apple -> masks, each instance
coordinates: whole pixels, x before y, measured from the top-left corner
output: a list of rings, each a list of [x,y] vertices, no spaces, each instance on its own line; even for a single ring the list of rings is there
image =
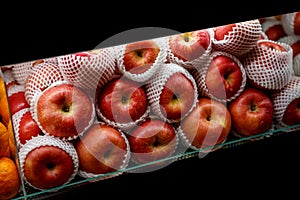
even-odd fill
[[[243,137],[255,136],[263,133],[269,131],[272,127],[274,112],[274,106],[272,101],[270,97],[265,93],[261,90],[251,87],[247,87],[240,95],[229,104],[228,108],[231,115],[232,121],[232,129],[234,133],[238,136]]]
[[[282,122],[289,126],[300,124],[300,97],[296,97],[298,98],[293,99],[287,106],[282,119]]]
[[[13,124],[15,132],[17,142],[19,146],[22,146],[23,145],[29,140],[33,137],[40,135],[43,135],[43,133],[36,122],[33,118],[29,108],[24,108],[12,115]]]
[[[19,152],[20,160],[20,166],[22,174],[22,178],[31,186],[36,189],[41,190],[49,189],[63,185],[68,183],[73,180],[78,170],[78,157],[75,150],[74,146],[70,142],[61,140],[58,138],[51,137],[51,136],[44,135],[40,136],[34,137],[21,147]]]
[[[123,63],[125,70],[133,74],[141,74],[145,72],[150,69],[150,68],[155,62],[158,56],[160,51],[160,47],[158,46],[154,40],[142,40],[144,41],[139,41],[127,44],[126,43],[125,49],[126,47],[123,57]]]
[[[84,133],[85,130],[93,123],[95,114],[94,113],[94,106],[91,99],[84,91],[77,87],[71,84],[65,83],[61,83],[57,84],[54,84],[50,86],[39,95],[36,101],[36,104],[33,110],[33,117],[45,134],[57,137],[64,139],[70,140],[74,139]]]
[[[188,116],[181,121],[179,129],[181,131],[178,131],[183,139],[187,143],[189,148],[196,149],[204,149],[208,148],[213,149],[218,148],[217,144],[218,145],[222,144],[227,138],[230,133],[231,129],[231,115],[228,109],[225,104],[215,100],[205,97],[200,97],[197,102],[196,106]]]
[[[123,76],[119,76],[121,77],[116,77],[109,82],[103,87],[98,87],[96,91],[95,100],[96,113],[99,118],[110,124],[119,128],[131,128],[131,127],[145,118],[148,112],[148,101],[147,97],[146,92],[143,86],[137,82],[129,79]]]
[[[143,40],[122,45],[116,46],[114,47],[117,60],[117,69],[118,73],[124,76],[129,79],[139,82],[145,82],[149,80],[156,72],[160,65],[161,64],[167,62],[167,50],[168,45],[166,37],[162,37],[160,38]]]
[[[167,164],[164,159],[168,159],[169,157],[173,155],[177,147],[178,141],[178,136],[176,131],[172,125],[166,122],[159,119],[153,118],[148,118],[145,122],[141,123],[138,127],[132,130],[127,136],[129,142],[131,153],[131,157],[134,163],[139,164],[150,164],[146,167],[158,167],[162,167],[163,164]],[[148,171],[151,168],[147,168]]]
[[[113,48],[101,48],[101,49],[79,52],[71,54],[60,56],[57,58],[58,62],[58,65],[60,69],[62,74],[68,82],[76,86],[89,91],[87,92],[93,93],[98,84],[103,85],[109,80],[111,79],[115,71],[116,67],[116,59]]]
[[[256,42],[261,38],[262,27],[259,19],[256,19],[237,23],[233,23],[215,27],[213,28],[214,36],[212,42],[212,46],[213,50],[224,51],[231,54],[235,56],[241,56],[250,51],[256,44]]]
[[[100,122],[96,122],[88,129],[84,135],[76,140],[74,145],[79,159],[79,175],[86,178],[92,174],[95,176],[101,174],[105,174],[122,170],[127,166],[130,157],[130,153],[129,146],[127,139],[123,133],[118,129],[114,127],[104,123]]]
[[[211,33],[208,31],[211,29],[204,29],[202,30],[192,31],[179,34],[171,35],[168,39],[170,51],[168,55],[169,62],[174,62],[180,64],[188,64],[184,62],[193,62],[191,61],[197,60],[208,55],[211,51]],[[189,68],[196,67],[191,64],[189,65],[185,65],[185,67]]]
[[[277,127],[280,128],[296,125],[300,123],[299,111],[300,99],[300,77],[298,76],[292,76],[292,78],[290,82],[283,88],[279,90],[272,91],[271,96],[272,100],[274,103],[274,117]],[[289,128],[289,130],[282,130],[285,131],[291,131],[300,129],[296,127],[294,128]]]
[[[289,45],[290,45],[293,51],[292,58],[293,56],[293,68],[295,75],[300,75],[300,35],[289,35],[287,36],[282,38],[277,41],[285,43]]]
[[[256,46],[248,53],[244,57],[242,62],[246,72],[248,82],[253,86],[259,89],[268,90],[273,90],[280,89],[286,85],[290,80],[293,73],[293,63],[292,50],[291,46],[285,43],[271,40],[267,39],[258,41]]]
[[[206,92],[209,97],[220,100],[226,100],[230,101],[238,95],[245,86],[246,74],[241,62],[235,57],[230,54],[216,51],[216,52],[212,53],[211,60],[207,63],[209,63],[207,69],[204,79],[205,86],[200,85],[201,89],[199,90],[207,90]]]
[[[288,36],[289,35],[300,35],[300,11],[295,11],[297,12],[293,12],[285,14],[281,16],[281,23],[284,29]]]
[[[198,92],[197,86],[195,80],[187,70],[179,65],[174,63],[168,63],[161,66],[158,71],[156,75],[146,84],[146,91],[149,101],[150,106],[153,112],[162,119],[168,121],[166,122],[174,123],[178,122],[188,114],[195,105],[197,100]]]
[[[51,63],[57,66],[56,57],[54,57],[52,58],[40,59],[24,62],[16,64],[15,63],[11,69],[13,75],[17,82],[17,83],[22,85],[25,83],[28,76],[31,72],[31,70],[37,66],[42,66],[38,64],[47,63]]]
[[[43,62],[43,63],[38,64],[33,68],[32,69],[28,75],[25,81],[24,86],[25,97],[30,106],[33,107],[35,103],[34,101],[36,96],[38,95],[52,84],[59,81],[65,81],[65,80],[58,66],[52,63],[47,63]]]
[[[13,115],[17,112],[25,108],[29,108],[30,106],[27,101],[25,97],[25,92],[24,85],[17,84],[11,87],[7,90],[8,100],[10,105],[10,109],[11,115]]]
[[[229,37],[229,33],[233,31],[234,27],[236,27],[236,24],[234,23],[230,23],[232,24],[229,24],[218,26],[214,28],[214,39],[218,41],[224,40],[225,38]]]
[[[266,20],[262,23],[262,30],[266,35],[268,39],[276,41],[288,35],[286,33],[284,30],[282,25],[280,21],[274,18],[270,18]]]

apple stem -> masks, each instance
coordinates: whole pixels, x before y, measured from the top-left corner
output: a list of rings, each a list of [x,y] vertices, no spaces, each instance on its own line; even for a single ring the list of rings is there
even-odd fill
[[[251,106],[250,104],[250,109],[251,111],[255,111],[256,110],[256,106],[252,104]]]
[[[69,112],[70,108],[68,105],[63,105],[62,110],[64,112]]]
[[[51,163],[47,163],[46,165],[47,169],[51,170],[55,168],[55,164]]]

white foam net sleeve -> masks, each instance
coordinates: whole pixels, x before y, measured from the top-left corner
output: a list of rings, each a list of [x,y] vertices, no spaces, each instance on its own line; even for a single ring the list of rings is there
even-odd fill
[[[73,172],[69,178],[63,185],[68,183],[72,181],[75,177],[78,172],[79,164],[78,156],[76,150],[74,146],[71,142],[65,141],[60,140],[60,139],[45,135],[40,135],[42,136],[36,136],[31,139],[25,144],[20,148],[19,153],[20,163],[21,173],[24,180],[32,187],[39,190],[43,190],[40,188],[38,188],[32,185],[27,179],[27,178],[24,173],[24,167],[26,160],[27,155],[33,150],[43,146],[50,146],[57,147],[61,149],[67,153],[72,159],[73,163]]]
[[[254,48],[248,53],[244,57],[243,61],[243,65],[246,71],[247,77],[258,86],[265,89],[274,90],[283,88],[290,80],[292,75],[294,74],[293,70],[293,66],[292,49],[290,45],[270,40],[260,40]],[[281,45],[285,48],[286,51],[282,51],[276,50],[272,48],[267,48],[260,46],[260,42],[268,42]]]
[[[53,58],[42,59],[30,61],[20,63],[13,65],[12,69],[12,73],[14,77],[19,84],[25,84],[25,81],[27,77],[30,73],[33,67],[38,64],[43,63],[51,63],[57,65],[57,58],[55,57]]]
[[[192,83],[194,87],[194,99],[193,104],[187,113],[183,116],[180,118],[183,118],[188,115],[191,111],[196,105],[198,97],[198,91],[196,82],[193,77],[189,72],[188,70],[181,66],[177,64],[171,63],[164,63],[166,64],[161,64],[158,70],[151,79],[147,82],[145,86],[147,95],[148,96],[149,104],[154,114],[158,116],[161,119],[169,123],[175,123],[179,121],[177,120],[169,119],[165,116],[161,110],[160,101],[160,96],[163,89],[169,77],[171,77],[173,74],[178,72],[184,74]]]
[[[120,73],[122,74],[129,79],[139,82],[143,82],[147,81],[154,75],[161,64],[166,62],[167,58],[167,55],[168,43],[166,37],[156,38],[150,40],[155,42],[159,49],[160,50],[155,60],[151,65],[149,69],[144,72],[140,73],[133,73],[129,71],[127,71],[124,65],[124,55],[126,51],[126,46],[129,44],[127,44],[120,45],[112,47],[114,48],[117,59],[117,67]]]
[[[280,90],[275,90],[271,93],[271,97],[274,104],[274,112],[275,126],[278,128],[286,127],[289,125],[287,125],[282,121],[283,117],[288,105],[295,99],[300,97],[300,77],[296,76],[292,76],[291,81]],[[300,128],[300,127],[296,128],[289,128],[289,129],[285,131],[290,131],[299,130]]]
[[[77,54],[72,54],[60,56],[57,58],[58,62],[58,65],[65,80],[74,85],[81,88],[89,90],[95,90],[98,84],[102,86],[110,80],[114,74],[116,66],[116,59],[114,51],[112,47],[105,48],[84,52],[89,56],[81,56]]]
[[[208,58],[210,55],[212,51],[212,43],[214,35],[214,32],[212,28],[207,28],[209,29],[199,30],[202,31],[207,31],[209,36],[209,45],[207,49],[198,57],[191,61],[185,61],[181,59],[174,55],[174,54],[171,50],[169,40],[170,42],[170,38],[175,36],[176,38],[176,35],[173,35],[167,36],[168,41],[168,45],[167,58],[168,62],[177,64],[189,70],[192,69],[194,69],[206,63]]]
[[[25,97],[30,106],[32,106],[35,104],[32,101],[35,95],[37,95],[40,93],[52,84],[58,81],[64,81],[64,78],[58,66],[51,63],[40,63],[34,67],[26,79],[24,86],[25,88]]]
[[[296,12],[290,12],[292,13],[288,13],[281,16],[281,23],[283,27],[283,28],[287,35],[295,35],[294,28]]]
[[[21,85],[17,84],[15,85],[14,85],[8,88],[7,92],[7,96],[9,97],[14,94],[17,93],[26,91],[25,90],[25,89],[24,85]]]
[[[289,35],[285,37],[279,39],[278,42],[282,42],[288,44],[288,45],[292,45],[298,42],[300,42],[300,35]],[[300,54],[298,54],[294,57],[293,58],[293,70],[295,75],[300,76]]]
[[[202,96],[208,97],[215,100],[222,102],[229,102],[231,101],[241,94],[245,87],[247,80],[246,72],[242,63],[237,57],[229,53],[222,51],[214,51],[209,58],[206,65],[204,65],[196,70],[193,70],[191,73],[195,80],[196,81],[199,93]],[[211,63],[217,56],[225,56],[229,58],[235,62],[238,66],[241,72],[242,76],[242,81],[240,86],[238,90],[232,96],[227,98],[228,97],[221,98],[214,96],[209,90],[206,84],[206,78],[208,69]],[[225,87],[224,89],[224,95],[225,93]]]
[[[226,35],[225,36],[223,40],[219,40],[219,41],[214,38],[213,41],[213,49],[230,53],[236,56],[240,56],[248,52],[254,47],[261,36],[262,28],[260,21],[257,19],[253,20],[252,20],[236,23],[234,24],[237,26],[234,26],[232,31],[231,31]]]

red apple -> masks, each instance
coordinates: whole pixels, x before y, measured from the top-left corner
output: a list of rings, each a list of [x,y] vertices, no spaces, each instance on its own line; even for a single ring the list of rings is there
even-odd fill
[[[153,113],[163,120],[166,120],[167,122],[174,123],[178,122],[188,114],[195,105],[197,100],[198,92],[197,86],[195,81],[191,74],[186,69],[179,65],[174,63],[169,63],[161,65],[161,66],[153,77],[146,85],[146,91],[150,106],[152,109]]]
[[[19,145],[23,145],[29,140],[33,137],[40,135],[43,135],[43,133],[36,122],[33,118],[29,108],[25,108],[12,115],[13,123],[16,136]]]
[[[232,118],[232,127],[234,132],[237,135],[244,137],[258,135],[270,130],[272,126],[274,111],[274,106],[272,100],[265,93],[258,89],[249,87],[244,90],[239,96],[230,103],[228,108]]]
[[[59,81],[64,81],[64,78],[60,70],[59,66],[56,65],[51,63],[47,63],[43,62],[43,63],[38,64],[31,70],[26,79],[24,85],[25,93],[25,97],[30,106],[34,106],[35,102],[34,103],[35,96],[39,94],[44,90],[50,86],[52,84]]]
[[[74,139],[80,135],[93,123],[94,119],[94,106],[91,99],[87,94],[77,87],[73,85],[65,83],[53,85],[44,90],[38,98],[34,111],[36,118],[34,118],[45,133],[45,134],[53,136],[60,137],[64,139]]]
[[[169,36],[169,45],[171,53],[176,57],[181,60],[185,62],[186,61],[192,61],[196,59],[201,57],[203,54],[207,53],[208,48],[210,47],[211,41],[210,35],[208,30],[204,29],[205,30],[200,30],[182,33]]]
[[[299,40],[295,42],[292,44],[291,45],[291,46],[293,50],[293,58],[295,58],[298,54],[299,56],[300,50],[300,37],[299,35]]]
[[[84,177],[85,177],[84,173],[90,173],[96,175],[109,173],[124,169],[128,163],[130,154],[129,147],[127,139],[120,130],[116,128],[103,123],[98,122],[92,125],[84,135],[76,141],[75,145],[76,151],[78,155],[79,161],[79,174]]]
[[[294,75],[291,80],[286,86],[279,90],[272,91],[271,96],[274,103],[274,113],[275,125],[280,128],[296,125],[300,123],[299,104],[300,106],[300,77]],[[294,128],[290,128],[287,130],[283,130],[286,131],[292,131],[300,129],[296,127]]]
[[[213,27],[214,35],[212,43],[213,49],[230,53],[236,56],[241,56],[248,52],[255,46],[257,41],[261,38],[262,27],[260,21],[258,19],[252,20],[237,23],[233,23],[221,26]]]
[[[219,40],[217,41],[224,40],[226,36],[227,38],[229,34],[229,33],[233,31],[233,28],[237,25],[234,23],[230,24],[228,24],[220,26],[215,27],[214,30],[214,36],[215,40]]]
[[[206,148],[212,148],[223,143],[227,138],[231,130],[231,116],[225,104],[209,98],[200,97],[198,101],[196,106],[193,110],[187,117],[182,120],[180,124],[180,128],[182,132],[183,137],[187,142],[191,148],[195,149]]]
[[[289,126],[300,124],[300,97],[293,99],[287,106],[283,116],[282,121],[283,123]]]
[[[66,184],[72,180],[77,173],[78,167],[78,158],[74,147],[71,143],[49,136],[44,135],[35,137],[30,140],[23,146],[21,148],[19,152],[20,158],[20,164],[22,172],[22,176],[29,185],[36,189],[42,190],[49,189]]]
[[[120,124],[134,124],[138,121],[142,119],[146,114],[148,109],[148,101],[144,87],[140,84],[123,76],[124,77],[117,77],[113,79],[109,82],[103,87],[99,87],[96,92],[95,99],[96,110],[98,117],[109,123],[114,123],[118,126],[123,126]]]
[[[262,23],[262,30],[266,35],[268,39],[276,41],[283,37],[287,36],[286,32],[285,32],[283,27],[280,21],[272,18],[271,20],[270,18],[266,20]]]
[[[162,164],[166,162],[161,161],[162,159],[166,159],[174,153],[178,143],[177,138],[177,134],[173,126],[166,122],[162,121],[158,119],[148,119],[135,129],[130,132],[127,137],[129,142],[132,157],[133,161],[139,164],[146,164],[151,162],[155,162],[154,165],[158,163]]]
[[[240,61],[236,59],[230,55],[226,54],[222,54],[214,56],[209,63],[205,78],[205,82],[208,92],[213,98],[222,99],[230,99],[238,95],[239,90],[243,89],[244,85],[243,83],[244,79],[244,75],[245,73]]]
[[[133,74],[140,74],[145,72],[150,69],[150,68],[155,62],[161,50],[160,48],[154,40],[145,40],[136,42],[126,44],[125,49],[126,47],[123,57],[123,63],[125,70]]]
[[[165,117],[166,118],[171,120],[178,121],[182,119],[188,113],[189,113],[194,104],[195,100],[195,96],[194,94],[196,89],[195,88],[192,81],[183,74],[184,73],[177,72],[170,76],[164,85],[159,98],[159,102],[161,110],[161,111]]]
[[[94,96],[94,91],[98,84],[102,86],[109,80],[111,79],[114,73],[116,66],[116,60],[114,52],[112,48],[102,48],[100,49],[80,52],[62,56],[58,57],[58,65],[60,68],[62,74],[68,82],[87,91],[87,93],[92,93]]]
[[[21,85],[17,84],[8,89],[8,99],[9,101],[11,114],[13,115],[17,112],[25,108],[29,108],[30,106],[27,101],[25,97],[25,92],[24,85]]]
[[[281,22],[285,31],[286,31],[287,35],[300,35],[300,11],[295,11],[297,12],[293,12],[285,14],[281,16]]]
[[[244,56],[243,61],[243,65],[245,69],[247,75],[248,81],[251,85],[259,89],[268,90],[275,90],[280,89],[286,85],[290,80],[293,73],[293,63],[292,50],[291,46],[285,43],[266,39],[262,40],[259,40],[256,45],[248,54]]]

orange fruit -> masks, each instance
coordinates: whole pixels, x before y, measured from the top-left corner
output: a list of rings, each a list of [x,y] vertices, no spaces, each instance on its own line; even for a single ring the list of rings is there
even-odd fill
[[[0,99],[2,99],[2,97],[6,96],[6,89],[4,81],[1,75],[0,78]]]
[[[9,121],[11,118],[9,104],[6,96],[5,96],[0,99],[0,121],[6,126],[7,126]]]
[[[14,197],[19,193],[21,184],[19,173],[18,169],[15,163],[12,159],[5,157],[1,157],[0,160],[0,200],[4,200],[10,199]]]
[[[12,156],[10,155],[9,138],[7,127],[2,123],[0,121],[0,157],[8,157]]]
[[[11,157],[14,159],[16,159],[17,155],[17,150],[16,143],[14,135],[13,127],[12,122],[12,120],[9,120],[7,127],[7,132],[9,140],[9,145]]]

